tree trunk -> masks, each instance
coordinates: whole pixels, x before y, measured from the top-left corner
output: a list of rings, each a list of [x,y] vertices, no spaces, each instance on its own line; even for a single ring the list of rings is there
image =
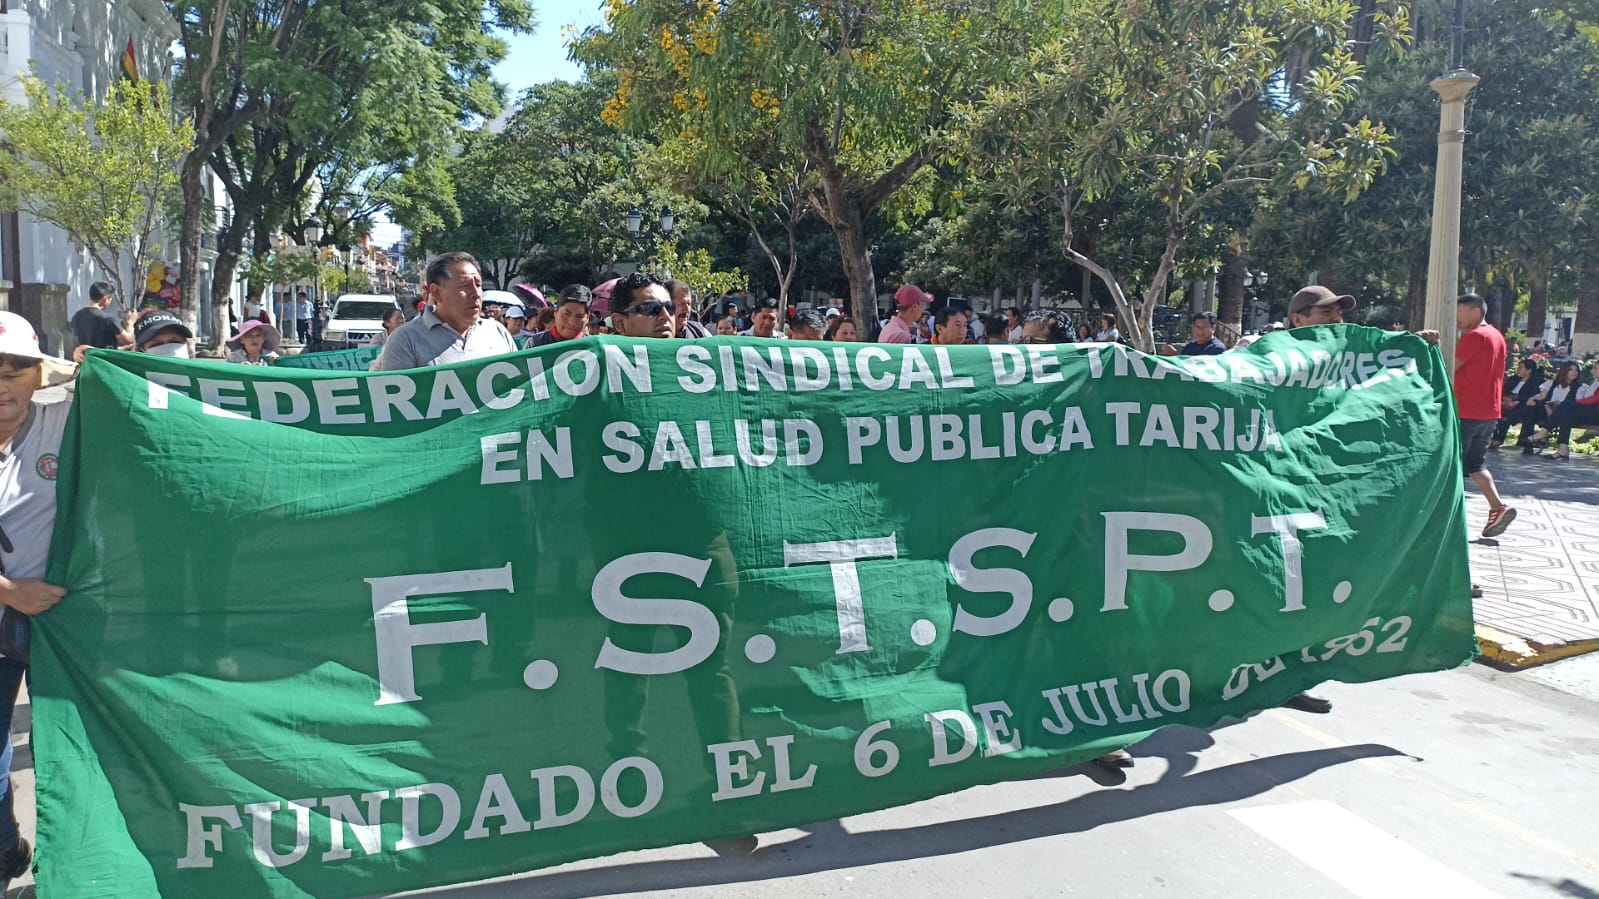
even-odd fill
[[[1243,251],[1241,234],[1235,232],[1223,257],[1219,289],[1218,319],[1224,332],[1232,338],[1230,342],[1235,342],[1243,334],[1243,313],[1245,302],[1244,284],[1246,269],[1246,259]]]
[[[1508,333],[1512,325],[1515,311],[1515,294],[1503,284],[1499,284],[1491,292],[1492,304],[1494,312],[1493,323],[1502,333]]]
[[[219,241],[217,257],[213,260],[211,293],[213,322],[212,335],[212,348],[220,347],[231,334],[230,315],[234,277],[243,255],[243,244],[248,228],[237,217],[227,232],[226,239]]]
[[[1408,330],[1417,331],[1425,329],[1426,311],[1426,282],[1428,263],[1425,257],[1413,256],[1410,262],[1406,296],[1409,310],[1408,321]]]
[[[1578,300],[1572,345],[1571,356],[1579,358],[1589,353],[1599,351],[1599,263],[1590,262],[1583,265],[1579,271]]]
[[[1526,267],[1530,290],[1527,333],[1529,343],[1534,340],[1542,340],[1545,336],[1547,321],[1548,293],[1550,274],[1547,266],[1540,265]]]
[[[183,201],[183,212],[179,239],[180,261],[180,316],[193,332],[198,333],[198,282],[202,221],[205,210],[204,176],[206,171],[206,158],[195,149],[185,157],[180,172],[180,185]],[[134,309],[138,306],[139,297],[124,296]],[[142,283],[138,280],[141,273],[135,272],[135,284],[142,291]]]
[[[875,274],[864,219],[855,203],[849,203],[842,216],[832,224],[840,246],[841,259],[849,282],[853,318],[858,332],[864,340],[876,326],[878,312]]]

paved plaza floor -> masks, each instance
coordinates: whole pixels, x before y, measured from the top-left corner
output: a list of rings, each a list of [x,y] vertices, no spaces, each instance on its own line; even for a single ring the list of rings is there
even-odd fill
[[[1474,602],[1478,636],[1486,661],[1513,668],[1536,664],[1599,649],[1599,458],[1573,455],[1570,462],[1555,462],[1508,447],[1489,453],[1489,466],[1504,501],[1518,510],[1517,518],[1501,536],[1491,539],[1478,537],[1487,514],[1487,503],[1468,481],[1466,491],[1472,577],[1483,593]]]

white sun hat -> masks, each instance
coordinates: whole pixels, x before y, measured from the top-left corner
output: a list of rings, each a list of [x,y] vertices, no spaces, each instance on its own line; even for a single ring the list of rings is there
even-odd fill
[[[26,319],[14,312],[0,311],[0,354],[41,360],[44,373],[44,386],[53,386],[68,381],[73,377],[76,367],[72,362],[45,354],[41,349],[36,331]]]

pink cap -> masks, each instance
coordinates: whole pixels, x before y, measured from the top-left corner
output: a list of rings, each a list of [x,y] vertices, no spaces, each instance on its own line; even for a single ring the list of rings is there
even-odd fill
[[[897,290],[894,297],[896,306],[900,308],[908,308],[920,304],[932,303],[933,297],[912,284],[904,284]]]

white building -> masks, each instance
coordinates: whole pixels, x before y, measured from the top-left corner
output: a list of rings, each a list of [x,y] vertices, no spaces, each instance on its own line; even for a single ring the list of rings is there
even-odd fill
[[[170,80],[172,63],[168,50],[178,38],[179,27],[161,0],[0,0],[0,91],[10,102],[26,102],[19,80],[31,67],[46,83],[63,83],[93,98],[103,98],[110,84],[123,76],[122,60],[131,43],[138,78]],[[37,222],[18,212],[0,212],[0,286],[8,295],[0,303],[32,320],[55,351],[70,350],[66,320],[86,301],[90,283],[106,278],[85,252],[54,225]],[[168,263],[177,266],[176,233],[157,237]],[[199,273],[185,273],[185,277],[198,276],[202,294],[209,292],[209,264]],[[215,247],[214,231],[206,239],[206,246]]]

